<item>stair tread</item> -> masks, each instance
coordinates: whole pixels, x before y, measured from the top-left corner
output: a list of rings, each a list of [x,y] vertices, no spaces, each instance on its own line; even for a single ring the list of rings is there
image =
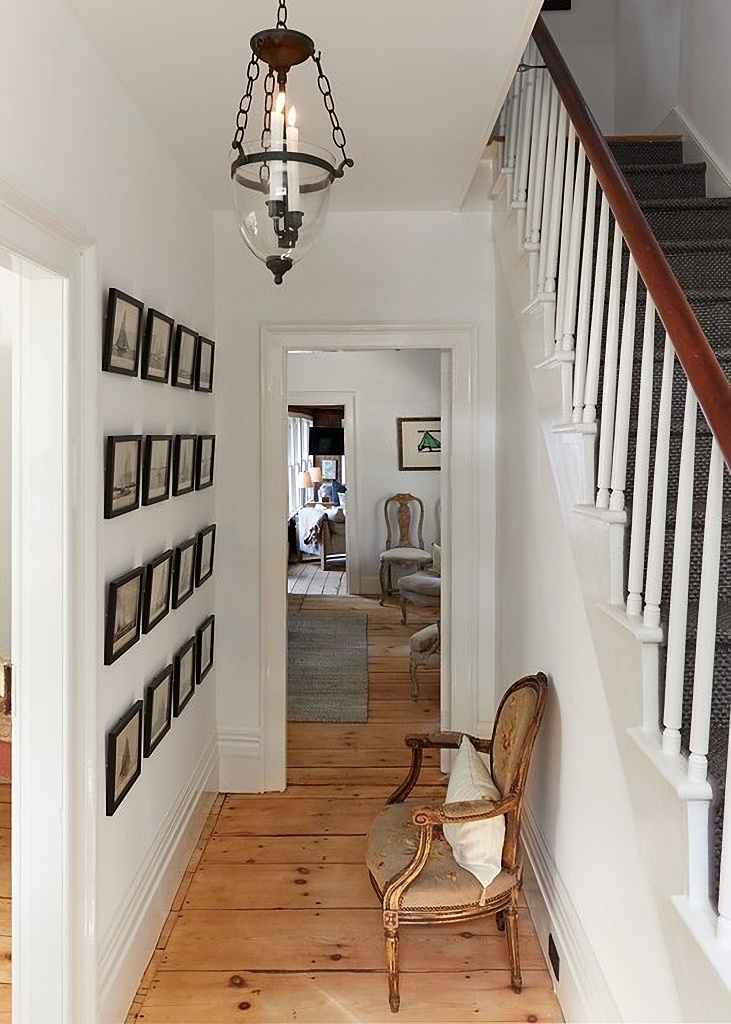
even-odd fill
[[[630,174],[672,174],[693,173],[700,174],[705,173],[706,167],[706,162],[697,162],[693,163],[663,163],[641,164],[626,164],[622,165],[622,170],[625,175]]]
[[[716,252],[731,251],[731,238],[709,238],[707,239],[694,240],[681,239],[662,242],[662,248],[664,253],[674,255],[679,254],[703,252],[705,251]]]
[[[693,211],[707,209],[726,209],[731,208],[731,197],[692,197],[688,198],[675,198],[643,199],[638,202],[642,209],[651,210],[671,209],[680,211],[685,210]]]

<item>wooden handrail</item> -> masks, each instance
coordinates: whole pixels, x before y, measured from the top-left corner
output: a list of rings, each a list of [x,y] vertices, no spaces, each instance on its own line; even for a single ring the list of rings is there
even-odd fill
[[[669,265],[605,139],[543,19],[540,15],[533,29],[533,36],[618,224],[710,426],[719,444],[727,465],[731,468],[731,385]]]

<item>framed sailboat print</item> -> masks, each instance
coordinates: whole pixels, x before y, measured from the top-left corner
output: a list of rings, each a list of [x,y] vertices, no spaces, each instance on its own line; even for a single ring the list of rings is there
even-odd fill
[[[107,734],[106,755],[106,816],[113,815],[141,773],[142,755],[142,722],[143,700],[138,700],[132,706],[112,728]]]
[[[102,369],[106,371],[131,376],[137,376],[140,357],[140,342],[142,331],[143,313],[144,303],[114,288],[109,288],[102,358]]]
[[[107,437],[105,468],[105,489],[104,518],[112,518],[124,514],[139,507],[140,500],[141,449],[142,435],[117,435]]]
[[[398,465],[399,471],[430,470],[439,470],[441,466],[441,419],[437,417],[430,418],[414,417],[402,417],[397,419]]]

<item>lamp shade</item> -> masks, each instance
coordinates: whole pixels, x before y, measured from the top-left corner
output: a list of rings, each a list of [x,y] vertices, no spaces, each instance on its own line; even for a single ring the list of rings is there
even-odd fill
[[[312,487],[313,482],[309,471],[298,472],[297,483],[298,488],[308,488]]]
[[[310,477],[313,484],[322,482],[322,470],[320,467],[312,466],[309,470]]]

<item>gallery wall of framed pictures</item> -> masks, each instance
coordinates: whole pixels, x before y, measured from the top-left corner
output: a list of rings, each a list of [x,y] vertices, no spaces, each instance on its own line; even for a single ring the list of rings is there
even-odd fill
[[[150,518],[151,530],[164,529],[157,555],[138,565],[130,548],[129,569],[104,583],[104,666],[112,666],[137,644],[143,645],[163,620],[174,621],[180,608],[200,588],[207,587],[212,601],[216,524],[200,525],[200,510],[186,528],[183,515],[169,516],[164,505],[158,513],[146,513],[146,508],[214,487],[215,434],[160,431],[159,402],[156,418],[149,431],[107,434],[103,442],[104,520],[113,520],[135,510]],[[106,813],[113,816],[142,773],[144,761],[155,753],[213,667],[215,616],[206,611],[192,633],[189,608],[195,614],[193,602],[180,617],[179,626],[163,627],[159,640],[146,648],[156,660],[161,652],[165,660],[149,667],[142,682],[142,692],[106,732]],[[163,312],[118,289],[109,288],[103,334],[101,369],[106,372],[178,389],[181,397],[166,407],[182,411],[199,400],[184,393],[213,394],[215,342]],[[138,410],[150,405],[134,390],[148,385],[119,382],[124,388],[131,387],[129,408]],[[159,648],[167,635],[173,639],[167,653]],[[178,538],[170,544],[173,521]],[[197,430],[201,429],[199,414],[195,413]]]

